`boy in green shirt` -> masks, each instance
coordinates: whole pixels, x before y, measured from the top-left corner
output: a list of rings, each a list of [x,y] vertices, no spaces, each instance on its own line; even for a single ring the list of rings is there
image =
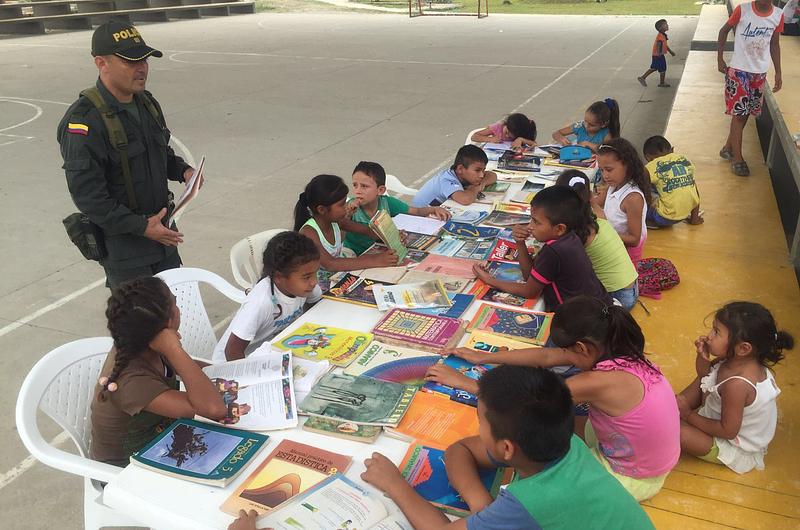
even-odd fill
[[[415,529],[481,530],[588,529],[598,528],[652,529],[653,525],[641,507],[616,479],[603,468],[573,431],[573,406],[570,393],[561,377],[546,369],[506,365],[501,365],[486,373],[479,381],[478,403],[479,435],[461,440],[446,449],[445,462],[449,481],[469,506],[473,514],[451,523],[444,514],[420,496],[404,479],[395,465],[379,452],[366,460],[362,479],[381,490],[395,502]],[[511,466],[516,473],[512,482],[493,500],[480,481],[477,468]]]
[[[398,199],[386,195],[386,174],[384,168],[378,163],[361,161],[354,169],[352,179],[352,190],[355,198],[348,203],[348,209],[352,211],[351,221],[361,224],[368,225],[371,218],[380,210],[386,210],[393,217],[399,214],[406,214],[426,217],[431,215],[441,220],[448,220],[451,214],[443,207],[427,207],[419,208],[413,207]],[[359,255],[369,248],[376,240],[368,236],[348,231],[345,238],[344,245]]]

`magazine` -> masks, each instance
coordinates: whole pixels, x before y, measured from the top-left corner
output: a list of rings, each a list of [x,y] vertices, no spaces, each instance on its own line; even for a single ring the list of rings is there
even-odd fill
[[[484,303],[478,310],[469,325],[469,330],[483,330],[517,339],[521,341],[544,346],[549,336],[549,329],[553,314],[495,307]]]
[[[424,383],[424,377],[428,368],[438,362],[442,358],[438,354],[374,341],[344,372],[346,375],[370,377],[384,381],[420,386]]]
[[[403,308],[410,309],[440,307],[449,308],[452,304],[443,284],[439,279],[417,283],[405,283],[391,286],[387,285],[375,285],[374,290],[375,300],[380,311],[385,311],[394,308]]]
[[[408,250],[402,241],[400,234],[389,213],[384,210],[378,210],[369,223],[369,227],[378,235],[385,245],[389,247],[396,252],[399,264],[406,256]]]
[[[290,351],[296,356],[311,360],[327,360],[335,366],[346,366],[360,354],[372,340],[372,335],[367,332],[361,332],[320,325],[306,322],[283,333],[282,338],[273,340],[272,348],[284,351]]]

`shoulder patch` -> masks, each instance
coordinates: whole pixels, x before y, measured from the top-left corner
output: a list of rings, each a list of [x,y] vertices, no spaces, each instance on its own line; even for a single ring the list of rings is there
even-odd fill
[[[85,136],[88,136],[89,130],[88,125],[80,123],[70,122],[67,125],[66,132],[72,134],[77,134]]]

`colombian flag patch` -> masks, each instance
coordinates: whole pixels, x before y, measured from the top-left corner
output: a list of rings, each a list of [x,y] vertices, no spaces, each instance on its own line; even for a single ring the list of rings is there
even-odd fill
[[[79,134],[84,136],[88,136],[89,129],[87,125],[78,123],[68,123],[67,132],[73,134]]]

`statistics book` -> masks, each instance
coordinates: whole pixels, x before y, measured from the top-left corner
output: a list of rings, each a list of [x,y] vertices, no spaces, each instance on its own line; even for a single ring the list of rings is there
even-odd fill
[[[219,487],[223,487],[233,480],[252,459],[265,445],[269,437],[265,435],[230,429],[187,419],[180,419],[175,421],[144,447],[130,457],[131,464],[180,479]]]
[[[361,425],[351,422],[314,416],[308,418],[302,427],[303,430],[354,441],[371,444],[375,441],[382,431],[382,427],[373,425]]]
[[[331,286],[322,296],[329,299],[361,305],[375,307],[376,303],[374,293],[374,288],[379,285],[388,285],[390,284],[359,276],[349,273],[345,273],[344,276],[334,283]]]
[[[352,461],[351,457],[328,451],[316,447],[285,439],[275,448],[259,466],[228,498],[220,507],[222,511],[238,517],[239,510],[254,510],[262,514],[274,509],[300,493],[309,489],[329,476],[346,470]]]
[[[284,334],[282,339],[272,341],[272,347],[284,351],[290,351],[296,356],[311,360],[326,360],[335,366],[346,366],[360,354],[371,341],[373,337],[370,333],[342,329],[310,323],[304,323]]]
[[[310,415],[354,422],[359,424],[396,426],[404,415],[417,389],[415,386],[393,383],[367,377],[333,373],[324,375],[300,405],[301,411]]]
[[[469,325],[469,330],[480,330],[487,331],[537,345],[544,345],[549,335],[550,325],[553,314],[540,312],[525,311],[495,307],[484,303],[479,308]]]
[[[434,393],[422,392],[417,392],[408,411],[398,426],[394,428],[385,427],[385,432],[389,435],[407,441],[416,440],[423,444],[444,449],[450,445],[466,437],[477,435],[479,427],[477,409]]]
[[[374,290],[374,294],[378,309],[384,311],[395,308],[415,309],[440,307],[449,308],[452,304],[443,284],[439,279],[417,283],[405,283],[397,285],[377,285]]]
[[[465,330],[462,322],[456,319],[437,316],[424,315],[401,309],[393,309],[386,314],[376,325],[373,329],[373,334],[381,341],[438,353],[443,348],[455,347],[463,336]]]
[[[500,228],[488,227],[483,227],[462,223],[458,223],[451,220],[446,223],[442,229],[442,236],[451,236],[462,239],[492,239],[496,237],[500,231]]]
[[[408,251],[406,247],[403,243],[399,232],[393,221],[389,212],[379,209],[369,222],[369,226],[380,238],[386,245],[395,251],[398,257],[398,263],[404,259]]]
[[[475,296],[479,300],[498,303],[516,307],[533,308],[537,302],[536,298],[530,299],[520,296],[508,293],[490,286],[482,281],[478,280],[469,293]]]
[[[438,362],[442,356],[437,354],[383,343],[374,340],[359,357],[344,370],[345,375],[372,377],[379,380],[410,385],[421,386],[424,382],[424,377],[428,368]]]

